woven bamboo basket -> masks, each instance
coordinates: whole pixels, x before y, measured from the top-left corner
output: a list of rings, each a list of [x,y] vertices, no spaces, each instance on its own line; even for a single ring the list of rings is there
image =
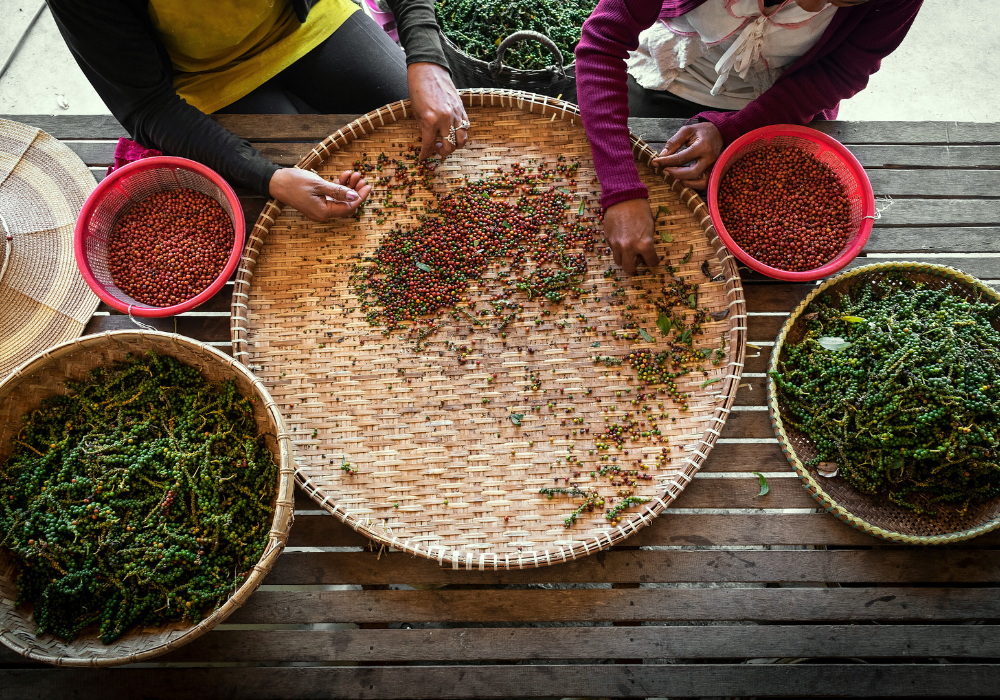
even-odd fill
[[[1000,526],[1000,495],[970,508],[964,515],[948,504],[935,504],[937,516],[921,515],[871,495],[862,494],[849,485],[841,475],[830,478],[820,476],[816,469],[804,464],[817,455],[812,439],[783,423],[780,397],[770,375],[786,358],[785,345],[800,343],[806,332],[805,311],[813,300],[823,293],[842,293],[858,281],[893,282],[885,277],[890,273],[905,273],[912,281],[922,282],[935,289],[944,289],[968,299],[987,299],[1000,303],[1000,293],[961,271],[945,266],[905,262],[887,262],[860,267],[832,278],[819,286],[802,301],[782,327],[772,351],[768,369],[768,407],[773,429],[787,459],[800,478],[804,489],[825,510],[852,527],[882,539],[909,544],[945,544],[970,539]],[[1000,321],[994,320],[994,325],[1000,328]]]
[[[610,369],[593,361],[594,354],[624,356],[633,348],[660,349],[666,345],[655,324],[658,317],[637,299],[668,282],[662,269],[626,280],[613,265],[603,242],[589,255],[584,298],[572,301],[573,311],[558,306],[554,322],[534,323],[539,304],[524,298],[524,317],[506,327],[506,340],[493,328],[448,322],[416,353],[412,345],[369,325],[348,282],[356,259],[369,254],[392,226],[418,223],[412,204],[380,223],[367,211],[360,219],[317,224],[271,200],[252,230],[234,289],[232,320],[234,354],[267,383],[292,431],[298,484],[325,509],[378,543],[456,567],[500,569],[557,563],[617,544],[668,507],[700,468],[719,435],[739,385],[745,352],[746,310],[736,265],[713,231],[705,205],[694,192],[659,176],[649,164],[655,153],[634,135],[631,144],[654,209],[665,208],[657,221],[657,240],[673,235],[673,243],[657,243],[658,252],[679,268],[678,274],[700,283],[698,303],[723,318],[706,322],[695,346],[726,349],[720,364],[676,380],[691,397],[685,413],[663,396],[632,404],[639,391],[628,365]],[[596,208],[600,194],[587,141],[575,105],[529,93],[477,89],[460,93],[473,125],[468,144],[437,169],[433,187],[443,193],[518,161],[555,164],[560,157],[581,163],[574,182],[561,184],[574,194],[569,210],[598,225],[596,215],[582,215],[586,203]],[[403,155],[420,134],[405,100],[367,114],[319,143],[298,165],[332,178],[364,155]],[[546,498],[539,489],[571,482],[616,499],[616,488],[597,471],[618,461],[653,477],[639,483],[636,495],[649,500],[624,512],[620,523],[611,523],[600,510],[585,514],[569,528],[563,521],[581,502],[570,497]],[[594,435],[647,402],[664,402],[660,436],[639,439],[602,461]],[[633,323],[657,335],[653,342],[626,339],[621,330],[628,300]],[[448,341],[472,343],[475,349],[462,364],[446,349]],[[525,371],[537,372],[544,391],[530,391]],[[425,202],[431,194],[418,188],[413,203]],[[487,289],[472,287],[472,298],[486,299]],[[352,475],[341,470],[346,461],[358,471]],[[517,426],[510,418],[514,412],[524,416]]]
[[[37,637],[29,606],[15,607],[17,564],[9,550],[0,549],[0,642],[31,659],[69,667],[100,667],[149,660],[198,638],[231,615],[255,591],[285,546],[293,518],[293,478],[291,445],[280,414],[263,384],[239,363],[216,349],[180,335],[149,331],[114,331],[82,337],[56,346],[25,362],[0,384],[0,464],[10,453],[10,438],[20,431],[23,415],[37,407],[43,399],[65,392],[64,381],[84,379],[92,369],[152,350],[200,369],[207,380],[216,382],[233,378],[242,395],[256,397],[254,417],[279,467],[278,482],[275,486],[275,509],[266,550],[248,578],[224,604],[196,624],[178,622],[159,627],[135,627],[110,644],[101,643],[95,627],[85,629],[73,642],[66,642],[48,633]]]

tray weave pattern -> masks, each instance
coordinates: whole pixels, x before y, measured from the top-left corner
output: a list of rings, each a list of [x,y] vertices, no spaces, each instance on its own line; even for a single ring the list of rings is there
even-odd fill
[[[909,544],[944,544],[966,540],[1000,527],[1000,496],[970,507],[964,516],[951,504],[935,504],[937,515],[918,514],[897,505],[857,491],[840,475],[830,478],[819,476],[816,469],[804,464],[816,456],[814,443],[808,436],[786,425],[782,419],[782,407],[775,383],[770,375],[787,358],[786,344],[795,345],[805,337],[807,323],[803,317],[810,303],[823,293],[843,293],[857,282],[894,284],[888,275],[902,273],[915,282],[922,282],[934,289],[944,289],[968,299],[987,299],[1000,303],[1000,293],[961,271],[945,266],[905,262],[886,262],[860,267],[832,278],[819,286],[802,301],[782,327],[772,351],[768,368],[768,409],[774,431],[784,454],[800,478],[804,489],[829,513],[855,528],[882,539]]]
[[[554,564],[617,544],[668,507],[700,468],[719,435],[739,386],[745,350],[746,310],[736,264],[715,235],[704,203],[691,191],[656,174],[649,163],[655,152],[633,135],[633,148],[655,212],[662,205],[656,232],[673,236],[673,243],[657,243],[658,252],[678,268],[677,274],[700,285],[698,304],[726,318],[707,321],[694,346],[714,350],[724,343],[725,359],[677,380],[680,390],[691,393],[686,413],[663,394],[638,400],[639,384],[628,365],[607,367],[594,361],[594,355],[624,357],[632,349],[661,350],[667,343],[656,327],[657,311],[640,298],[670,282],[661,269],[628,279],[613,263],[603,242],[589,256],[584,298],[544,307],[520,294],[525,311],[499,334],[496,320],[479,327],[461,316],[453,324],[442,310],[442,327],[419,352],[397,332],[384,337],[381,328],[370,326],[349,283],[355,259],[370,254],[391,227],[417,225],[415,206],[397,210],[381,224],[367,211],[360,219],[317,224],[271,200],[252,229],[234,290],[232,317],[233,353],[263,380],[280,406],[294,439],[297,481],[319,505],[378,543],[456,567],[497,569]],[[560,157],[581,163],[574,182],[559,184],[574,193],[569,212],[599,223],[583,206],[597,207],[600,195],[588,144],[575,105],[529,93],[485,89],[461,92],[473,126],[467,146],[438,167],[433,184],[441,193],[519,162],[554,166]],[[332,178],[364,155],[400,157],[420,136],[407,101],[373,111],[322,141],[297,165]],[[598,470],[607,464],[648,473],[651,479],[637,482],[636,495],[648,500],[623,512],[619,523],[611,523],[600,509],[585,513],[569,528],[563,521],[583,500],[562,494],[549,500],[539,489],[575,485],[619,501],[618,488]],[[662,403],[661,435],[645,437],[604,453],[596,447],[596,436],[625,417]],[[624,337],[626,319],[655,336],[652,342]],[[474,302],[487,300],[492,272],[468,292]],[[464,360],[448,348],[449,341],[472,348]],[[540,390],[530,390],[528,371],[540,378]],[[413,200],[426,201],[430,194],[418,187]],[[352,475],[341,469],[346,461],[358,472]]]
[[[253,414],[280,468],[269,540],[262,557],[241,587],[221,606],[196,624],[178,622],[160,627],[135,627],[110,644],[101,643],[95,627],[88,628],[70,643],[49,634],[37,636],[30,606],[15,607],[17,563],[9,550],[0,549],[0,642],[31,659],[69,667],[101,667],[147,660],[188,643],[226,619],[257,589],[283,549],[293,520],[293,476],[291,446],[279,412],[263,384],[234,359],[209,346],[180,335],[149,331],[116,331],[82,337],[51,348],[18,367],[0,386],[0,464],[10,453],[10,438],[20,431],[23,416],[38,406],[43,399],[65,392],[64,381],[84,379],[92,369],[152,350],[200,369],[205,378],[213,382],[234,379],[241,394],[257,398]]]

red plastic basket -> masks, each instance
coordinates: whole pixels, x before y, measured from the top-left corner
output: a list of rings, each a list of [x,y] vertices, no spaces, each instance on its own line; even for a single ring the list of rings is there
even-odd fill
[[[144,317],[165,317],[191,310],[209,299],[218,292],[236,269],[244,245],[245,229],[241,206],[233,190],[219,174],[204,165],[179,157],[162,156],[146,158],[129,164],[113,172],[100,182],[85,203],[75,226],[74,249],[77,264],[85,280],[102,301],[118,311]],[[116,286],[109,271],[107,259],[107,240],[121,214],[132,205],[155,193],[188,188],[207,194],[220,204],[233,223],[234,233],[233,248],[226,265],[215,281],[198,295],[182,303],[165,307],[147,305],[130,297]]]
[[[754,130],[739,138],[727,147],[713,168],[708,190],[710,214],[714,227],[728,249],[741,261],[752,269],[776,279],[795,281],[811,281],[832,275],[846,266],[861,252],[869,237],[874,219],[874,198],[870,180],[859,162],[844,146],[830,136],[810,128],[796,125],[775,125]],[[731,165],[745,155],[768,146],[802,148],[830,167],[842,183],[851,205],[851,223],[853,232],[839,255],[822,266],[808,271],[796,272],[781,270],[767,265],[750,256],[730,237],[718,212],[718,191],[721,180]]]

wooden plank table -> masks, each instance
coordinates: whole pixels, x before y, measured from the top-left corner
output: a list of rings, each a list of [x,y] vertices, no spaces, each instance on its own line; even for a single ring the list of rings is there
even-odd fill
[[[996,695],[1000,679],[1000,531],[960,545],[932,548],[888,545],[853,530],[816,508],[779,452],[764,407],[764,374],[770,346],[788,313],[813,287],[745,275],[751,347],[738,403],[704,469],[664,516],[620,546],[568,564],[506,572],[453,570],[399,553],[371,551],[369,542],[298,494],[296,518],[288,548],[262,587],[223,626],[153,663],[99,671],[59,670],[27,662],[12,652],[0,651],[0,697],[39,698],[343,698],[848,696],[947,697]],[[836,122],[816,125],[846,144],[868,171],[877,196],[893,198],[857,265],[880,260],[917,260],[951,265],[1000,286],[1000,124]],[[322,116],[224,116],[218,120],[281,165],[291,165],[312,145],[350,121],[350,115]],[[44,129],[74,148],[100,180],[123,130],[112,117],[15,117]],[[229,287],[197,311],[151,323],[160,329],[180,332],[229,351]],[[657,147],[680,125],[676,120],[636,119],[631,128]],[[87,332],[134,327],[128,319],[102,305],[87,326]],[[244,192],[241,200],[250,225],[265,202],[259,196]],[[767,475],[771,493],[759,499],[755,470]]]

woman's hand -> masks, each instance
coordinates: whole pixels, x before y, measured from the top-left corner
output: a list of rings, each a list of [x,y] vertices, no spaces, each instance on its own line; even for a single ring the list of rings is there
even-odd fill
[[[656,167],[661,167],[683,185],[692,189],[703,189],[707,187],[711,168],[723,151],[724,145],[720,132],[710,121],[683,126],[671,139],[667,141],[663,150],[651,163]]]
[[[634,199],[618,203],[605,210],[603,226],[605,238],[612,250],[615,263],[620,265],[628,275],[634,274],[639,261],[644,262],[649,269],[659,265],[659,259],[653,244],[654,222],[649,204],[647,199]]]
[[[468,118],[460,97],[452,82],[448,70],[434,63],[418,62],[409,65],[407,69],[409,93],[422,138],[419,159],[426,159],[437,153],[443,158],[448,156],[457,148],[463,147],[467,141],[468,129],[458,129],[462,122],[467,122]],[[446,140],[452,126],[456,128],[454,145]]]
[[[359,172],[344,171],[335,182],[330,182],[310,171],[296,168],[283,168],[272,175],[269,187],[271,196],[296,209],[312,221],[323,222],[333,218],[342,218],[352,216],[371,192],[371,187]]]

